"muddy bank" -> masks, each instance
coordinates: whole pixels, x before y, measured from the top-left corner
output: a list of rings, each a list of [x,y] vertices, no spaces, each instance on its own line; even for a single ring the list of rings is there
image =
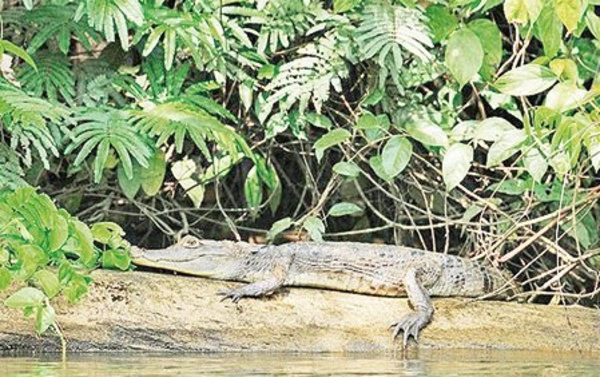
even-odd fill
[[[385,351],[397,349],[398,345],[392,342],[388,326],[410,310],[405,299],[386,298],[320,290],[291,288],[269,299],[257,300],[243,300],[237,304],[220,300],[216,293],[221,289],[238,285],[234,283],[156,273],[94,271],[95,283],[87,297],[76,305],[59,304],[57,308],[60,323],[68,339],[70,351],[125,351],[130,350],[175,351],[295,351],[308,352]],[[421,333],[420,348],[481,348],[600,351],[600,310],[575,307],[559,307],[488,301],[478,302],[456,299],[436,299],[434,321]],[[36,337],[31,320],[24,319],[20,311],[9,310],[0,305],[0,351],[58,351],[61,344],[55,336]]]

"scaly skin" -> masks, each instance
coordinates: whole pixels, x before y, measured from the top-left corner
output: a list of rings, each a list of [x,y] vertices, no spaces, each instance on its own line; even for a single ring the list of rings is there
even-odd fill
[[[478,297],[497,292],[502,288],[510,285],[509,278],[505,273],[477,262],[454,256],[397,246],[354,243],[293,243],[276,246],[253,245],[242,242],[201,240],[188,236],[178,243],[165,249],[151,250],[132,247],[133,262],[138,265],[176,271],[207,278],[238,281],[250,283],[237,289],[222,291],[224,296],[236,302],[245,297],[259,297],[272,294],[282,286],[312,287],[383,296],[408,297],[414,311],[392,325],[394,338],[403,331],[403,344],[405,348],[411,335],[417,341],[419,332],[431,319],[433,312],[430,296]]]

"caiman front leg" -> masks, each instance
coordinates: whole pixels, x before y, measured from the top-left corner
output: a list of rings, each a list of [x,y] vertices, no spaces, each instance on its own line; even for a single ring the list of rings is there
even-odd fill
[[[409,269],[404,279],[403,283],[409,300],[414,310],[414,312],[407,315],[397,322],[391,325],[393,329],[393,340],[397,337],[402,330],[403,332],[403,347],[406,349],[409,338],[412,335],[417,342],[418,340],[419,331],[431,320],[434,310],[428,292],[423,288],[419,282],[416,269]]]
[[[220,291],[219,294],[224,296],[222,301],[230,298],[235,304],[241,299],[245,297],[260,297],[270,295],[283,285],[283,280],[275,276],[268,279],[245,285],[239,288],[233,289],[225,289]]]
[[[288,257],[286,258],[279,258],[276,264],[267,272],[263,276],[257,277],[253,277],[250,281],[257,279],[258,281],[243,286],[235,289],[226,289],[219,292],[219,294],[224,295],[223,300],[230,298],[233,302],[237,302],[241,299],[247,297],[260,297],[273,294],[276,290],[283,286],[286,279],[288,270],[292,260],[292,259]]]

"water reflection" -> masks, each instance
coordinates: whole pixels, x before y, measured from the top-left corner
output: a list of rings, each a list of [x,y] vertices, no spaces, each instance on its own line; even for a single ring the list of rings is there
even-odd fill
[[[309,376],[331,376],[335,375],[354,376],[492,376],[600,376],[600,361],[597,355],[570,353],[555,353],[496,351],[421,350],[404,355],[364,354],[323,355],[263,354],[126,354],[109,354],[70,355],[66,363],[62,363],[59,356],[49,355],[38,357],[0,357],[0,376],[13,377],[38,376],[42,377],[117,376]]]

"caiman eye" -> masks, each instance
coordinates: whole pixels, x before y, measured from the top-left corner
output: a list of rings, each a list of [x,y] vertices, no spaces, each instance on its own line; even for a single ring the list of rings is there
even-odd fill
[[[184,236],[179,242],[179,246],[180,245],[186,248],[195,248],[199,247],[202,243],[199,239],[193,236],[187,235],[188,236]]]

